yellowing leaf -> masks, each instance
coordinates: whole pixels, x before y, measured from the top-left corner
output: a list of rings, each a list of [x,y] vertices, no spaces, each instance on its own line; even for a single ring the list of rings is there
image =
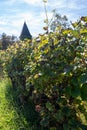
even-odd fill
[[[79,36],[79,32],[77,30],[73,30],[71,31],[73,35],[73,36],[78,38]]]
[[[87,33],[87,29],[83,30],[80,30],[80,34],[84,34]]]
[[[70,30],[65,30],[64,29],[63,34],[68,34],[72,31]]]
[[[35,76],[34,74],[34,79],[36,79],[40,76],[37,74]]]
[[[87,22],[87,16],[83,17],[81,17],[81,20],[85,22]]]

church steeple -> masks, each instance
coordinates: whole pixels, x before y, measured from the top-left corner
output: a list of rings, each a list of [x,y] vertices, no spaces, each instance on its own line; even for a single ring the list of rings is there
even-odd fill
[[[20,40],[24,41],[22,40],[26,39],[32,39],[32,37],[28,29],[26,22],[24,22],[24,23],[20,37]]]

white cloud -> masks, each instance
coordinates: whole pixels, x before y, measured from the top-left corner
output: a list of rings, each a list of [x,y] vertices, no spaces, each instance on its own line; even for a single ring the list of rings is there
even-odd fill
[[[24,20],[27,24],[32,35],[36,36],[39,33],[43,32],[43,26],[45,26],[44,21],[46,18],[45,12],[43,4],[43,0],[7,0],[6,2],[2,1],[2,7],[0,4],[0,33],[5,32],[8,34],[14,34],[19,36],[21,32]],[[58,13],[60,13],[62,15],[67,15],[69,19],[74,21],[78,19],[76,18],[79,18],[80,14],[84,13],[84,7],[87,13],[86,4],[86,2],[84,3],[85,0],[66,0],[48,0],[47,7],[48,14],[48,18],[51,19],[52,17],[52,13],[51,11],[56,8]],[[8,6],[5,5],[9,4],[8,5]],[[84,4],[81,3],[83,2]]]
[[[24,3],[35,6],[41,6],[43,2],[43,0],[20,0],[20,3]]]
[[[22,0],[25,2],[29,4],[36,4],[41,2],[41,0]]]
[[[0,21],[0,25],[6,25],[7,22],[5,21]]]
[[[18,36],[20,35],[24,21],[26,21],[27,24],[30,31],[33,36],[39,35],[37,34],[43,31],[42,28],[43,30],[43,17],[41,17],[42,15],[42,13],[39,13],[41,14],[36,16],[36,14],[30,12],[24,13],[19,12],[19,13],[16,14],[18,15],[12,16],[12,15],[8,17],[5,17],[1,22],[0,20],[0,25],[4,25],[2,29],[0,29],[1,32],[5,31],[7,34],[14,34]],[[2,17],[1,18],[2,20]],[[35,18],[36,17],[38,18]]]

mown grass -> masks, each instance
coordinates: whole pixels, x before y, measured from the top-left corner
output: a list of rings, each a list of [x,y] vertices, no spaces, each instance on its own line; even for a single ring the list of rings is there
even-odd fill
[[[0,130],[41,130],[41,128],[37,127],[38,122],[39,118],[38,117],[38,113],[35,112],[33,103],[32,102],[28,102],[30,103],[23,105],[25,106],[21,106],[17,104],[17,92],[15,92],[13,91],[12,86],[10,80],[6,79],[8,80],[4,80],[0,81]]]

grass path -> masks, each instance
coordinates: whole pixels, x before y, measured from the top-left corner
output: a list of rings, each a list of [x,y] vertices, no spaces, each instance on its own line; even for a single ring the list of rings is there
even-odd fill
[[[7,86],[11,84],[7,83],[7,81],[1,81],[0,84],[0,130],[19,130],[20,129],[20,125],[21,121],[19,121],[19,116],[14,108],[13,103],[13,101],[9,102],[7,98],[6,97],[6,87],[9,87]]]
[[[28,111],[26,110],[27,111],[24,110],[26,113],[23,113],[23,109],[22,110],[18,108],[15,102],[14,101],[13,95],[12,94],[11,83],[7,80],[4,80],[0,81],[0,130],[33,130],[33,127],[30,127],[28,120],[30,119],[27,120],[26,115],[28,115],[29,116],[27,112],[29,112],[29,109]],[[30,121],[31,119],[33,120],[32,116],[33,117],[31,114]],[[34,117],[36,115],[34,115],[35,113],[33,112]],[[10,91],[6,91],[9,90],[10,87]],[[30,111],[29,115],[31,113]],[[32,109],[31,107],[30,109]]]

